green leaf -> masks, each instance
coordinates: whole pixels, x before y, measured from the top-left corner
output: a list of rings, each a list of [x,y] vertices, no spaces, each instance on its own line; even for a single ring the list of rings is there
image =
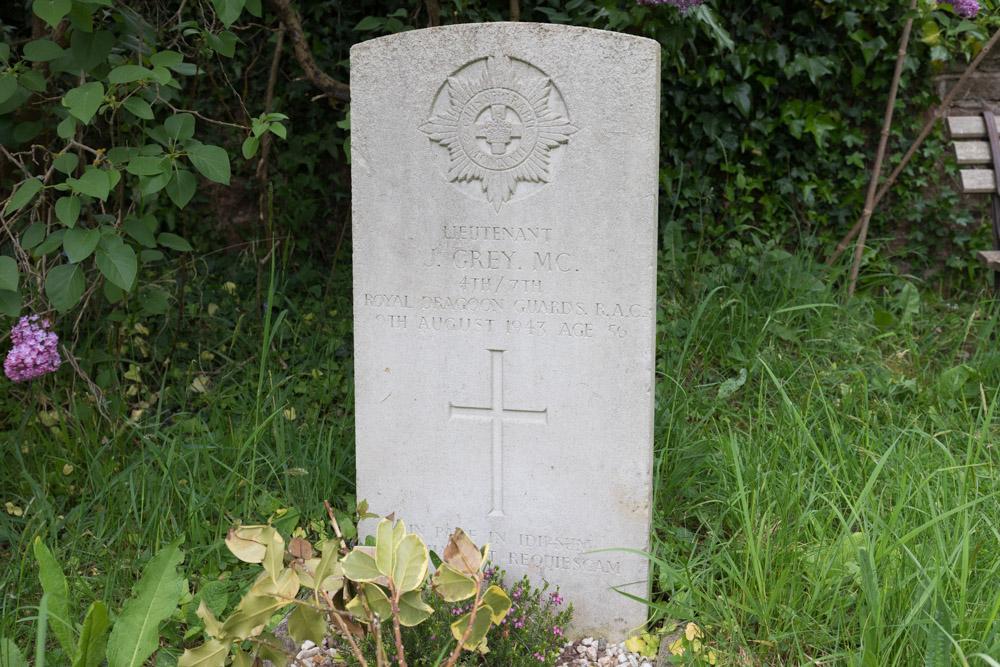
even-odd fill
[[[53,160],[53,167],[62,173],[69,175],[75,170],[79,161],[77,154],[68,152],[60,155]]]
[[[268,622],[275,613],[287,606],[298,591],[298,580],[293,571],[287,568],[279,574],[277,582],[268,577],[255,584],[243,599],[238,608],[223,624],[223,631],[226,637],[235,638],[247,638],[255,628]]]
[[[56,28],[62,18],[68,14],[72,6],[72,0],[34,0],[32,7],[34,14],[44,21],[52,28]]]
[[[68,230],[61,228],[55,230],[44,239],[34,250],[33,254],[37,257],[46,255],[61,247],[63,238]]]
[[[12,318],[18,317],[20,313],[22,304],[22,294],[18,291],[0,290],[0,313]]]
[[[69,115],[61,121],[57,126],[57,135],[61,138],[68,139],[74,135],[76,130],[76,119]]]
[[[162,164],[162,157],[135,156],[131,158],[126,168],[127,172],[134,175],[147,176],[151,176],[160,174],[164,172],[164,168]]]
[[[0,62],[7,63],[10,57],[10,45],[3,41],[0,45]]]
[[[355,31],[368,31],[377,29],[382,26],[384,20],[373,16],[366,16],[352,29]]]
[[[176,141],[181,142],[187,141],[193,136],[195,129],[195,119],[192,114],[184,113],[179,114],[175,114],[165,120],[164,127],[168,136]]]
[[[71,35],[70,42],[70,47],[74,60],[79,67],[89,72],[106,63],[115,43],[114,33],[108,30],[100,30],[90,33],[79,30],[74,30]]]
[[[399,605],[399,616],[400,624],[407,627],[412,627],[418,625],[429,617],[433,613],[434,609],[424,602],[421,596],[421,592],[417,590],[412,590],[400,596]]]
[[[0,638],[0,667],[29,667],[29,664],[14,642],[6,638]]]
[[[71,264],[63,264],[51,268],[46,276],[45,287],[46,296],[55,308],[61,313],[66,312],[78,302],[84,291],[84,278],[79,266]]]
[[[49,595],[48,606],[51,626],[64,650],[71,660],[75,658],[77,650],[74,630],[69,610],[69,591],[67,581],[58,563],[39,536],[33,542],[33,550],[35,558],[39,566],[39,579],[45,593]]]
[[[194,649],[186,649],[178,661],[178,667],[223,667],[231,646],[231,641],[223,642],[216,639],[210,639]]]
[[[375,560],[378,569],[381,574],[388,577],[392,574],[393,568],[394,551],[393,546],[393,522],[387,518],[383,518],[376,527],[376,535]]]
[[[154,118],[154,114],[149,103],[137,96],[128,97],[123,103],[124,108],[140,119],[144,119],[149,120]]]
[[[269,124],[268,129],[275,135],[283,139],[287,139],[287,131],[284,125],[279,122],[273,122]]]
[[[245,159],[250,159],[257,152],[259,145],[259,141],[255,136],[250,136],[242,143],[242,153]]]
[[[320,646],[327,633],[327,620],[325,614],[317,609],[300,604],[299,603],[289,616],[288,625],[289,634],[299,646],[307,639]]]
[[[45,238],[46,232],[46,227],[43,223],[37,222],[29,226],[22,235],[21,240],[21,247],[26,250],[34,248]]]
[[[238,40],[235,34],[227,30],[221,32],[217,35],[211,34],[206,34],[206,41],[209,46],[221,55],[228,58],[232,58],[235,53],[235,47]]]
[[[80,228],[76,228],[67,231],[63,239],[63,247],[66,252],[68,260],[73,263],[78,263],[89,257],[97,246],[101,236],[100,232],[96,229],[87,230]]]
[[[170,616],[176,607],[187,581],[176,571],[184,556],[179,548],[184,538],[180,537],[162,549],[146,565],[133,597],[127,601],[116,621],[108,642],[107,658],[110,667],[140,667],[159,645],[158,629],[161,622]]]
[[[9,72],[5,72],[0,75],[0,104],[5,102],[13,96],[17,90],[17,77]]]
[[[111,70],[108,76],[108,82],[116,84],[128,83],[148,78],[152,76],[152,71],[144,67],[136,65],[121,65]]]
[[[98,198],[105,201],[110,191],[110,184],[108,176],[105,172],[89,165],[80,179],[70,178],[66,178],[66,183],[72,187],[76,192]]]
[[[105,606],[102,601],[98,600],[93,602],[87,611],[81,631],[78,652],[71,667],[97,667],[105,659],[107,639],[107,632],[110,626],[110,620]]]
[[[12,257],[5,255],[0,255],[0,290],[16,291],[18,288],[19,272],[17,262]]]
[[[188,156],[191,162],[200,173],[208,179],[229,186],[231,173],[229,158],[227,153],[222,147],[197,144],[199,145],[188,145],[187,150]]]
[[[95,257],[96,264],[103,275],[115,285],[126,291],[130,290],[135,279],[137,268],[137,261],[135,253],[130,245],[124,243],[113,246],[109,249],[102,247],[98,247]]]
[[[40,133],[43,128],[43,124],[39,121],[24,121],[15,125],[13,133],[14,140],[19,143],[26,143],[31,141]]]
[[[56,215],[60,222],[64,224],[66,227],[73,228],[79,216],[81,209],[81,205],[80,198],[75,195],[60,197],[55,204],[55,209]]]
[[[499,586],[491,585],[484,593],[482,597],[482,602],[487,605],[491,614],[491,619],[494,624],[499,624],[511,609],[512,603],[510,599],[507,595]]]
[[[723,98],[729,103],[734,104],[744,117],[749,117],[751,106],[751,86],[746,82],[740,82],[723,88]]]
[[[375,558],[367,553],[362,551],[360,547],[356,547],[342,560],[342,566],[344,571],[344,575],[350,580],[358,582],[372,582],[384,576],[376,564]]]
[[[33,178],[23,182],[12,195],[8,201],[6,206],[5,213],[10,214],[20,209],[32,199],[38,191],[42,189],[42,180]]]
[[[409,534],[404,537],[395,550],[392,572],[392,580],[397,589],[403,592],[415,591],[425,583],[427,576],[429,563],[425,544],[420,537],[414,534]]]
[[[237,20],[245,5],[245,0],[212,0],[212,3],[220,20],[228,27]]]
[[[34,92],[45,92],[48,81],[40,71],[32,69],[21,73],[18,80],[20,85]]]
[[[484,609],[481,607],[477,610],[473,625],[472,630],[463,647],[468,650],[476,650],[482,643],[491,624],[491,616],[488,608]],[[450,625],[452,634],[457,641],[461,641],[468,627],[472,612],[471,610],[461,616]]]
[[[181,237],[172,233],[164,232],[159,235],[157,239],[158,244],[160,245],[177,251],[186,252],[193,250],[192,246],[185,240]]]
[[[447,602],[456,602],[467,599],[475,594],[476,586],[475,580],[470,576],[463,573],[447,563],[442,563],[435,571],[431,581],[431,586],[435,593]]]
[[[71,114],[85,124],[89,122],[99,109],[104,97],[104,86],[97,81],[84,84],[67,92],[62,101],[62,105],[68,108]]]
[[[182,208],[192,199],[197,187],[197,180],[193,173],[184,168],[175,170],[170,180],[166,186],[166,191],[171,200],[177,208]]]
[[[132,217],[125,220],[122,227],[126,233],[142,245],[148,248],[152,248],[156,247],[156,240],[152,230],[146,223],[136,218]]]
[[[183,63],[183,55],[177,52],[168,50],[155,52],[150,58],[150,64],[154,66],[169,67],[173,67]]]
[[[379,615],[381,619],[390,619],[392,616],[392,611],[391,604],[385,591],[381,586],[371,583],[363,583],[361,587],[362,592],[370,610],[374,613]]]
[[[37,62],[51,61],[62,56],[66,51],[55,43],[47,39],[40,39],[28,42],[24,47],[23,51],[23,55],[26,60]]]

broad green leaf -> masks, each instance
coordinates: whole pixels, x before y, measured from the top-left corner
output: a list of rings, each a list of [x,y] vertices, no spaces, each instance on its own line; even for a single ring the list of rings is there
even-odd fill
[[[53,160],[53,167],[57,170],[68,175],[72,173],[76,168],[79,161],[77,154],[69,152],[61,154]]]
[[[5,255],[0,255],[0,290],[16,291],[18,287],[19,272],[17,262],[12,257]]]
[[[265,555],[261,564],[265,571],[276,581],[279,575],[284,569],[284,562],[283,558],[285,549],[285,542],[281,535],[273,528],[263,531],[262,537],[266,546]]]
[[[69,115],[57,124],[57,135],[61,138],[68,139],[74,135],[76,130],[76,119]]]
[[[334,540],[327,540],[322,547],[322,556],[312,570],[314,577],[313,588],[318,586],[332,594],[339,590],[343,585],[343,571],[339,559],[339,542]]]
[[[89,72],[106,63],[115,43],[114,33],[108,30],[98,30],[90,33],[79,30],[74,30],[71,35],[70,48],[76,64],[85,71]]]
[[[18,210],[28,203],[42,187],[41,179],[31,178],[19,185],[10,198],[7,203],[5,212],[9,214]]]
[[[393,571],[393,560],[394,556],[393,541],[393,521],[384,518],[378,524],[376,530],[376,535],[375,558],[377,568],[384,576],[390,576]]]
[[[195,615],[204,623],[205,631],[210,637],[221,640],[224,639],[223,624],[217,619],[205,600],[201,598]]]
[[[442,563],[435,571],[431,581],[431,586],[435,593],[447,602],[455,602],[467,599],[475,594],[476,586],[475,580],[469,575],[463,573],[446,563]]]
[[[8,63],[10,54],[10,45],[5,42],[0,43],[0,62]]]
[[[196,191],[197,181],[195,175],[186,169],[176,169],[166,187],[166,191],[173,204],[179,208],[183,208],[191,199]]]
[[[227,30],[216,35],[210,33],[206,34],[206,42],[209,47],[213,49],[221,55],[228,58],[232,58],[235,53],[235,47],[238,39],[234,33]]]
[[[421,596],[421,592],[417,590],[412,590],[401,595],[399,602],[399,616],[400,624],[404,626],[411,627],[418,625],[429,617],[433,612],[433,608],[424,602]]]
[[[78,219],[81,209],[81,205],[80,198],[74,194],[68,196],[60,197],[55,204],[55,209],[56,215],[61,223],[70,228],[74,227]]]
[[[9,639],[0,637],[0,667],[29,667],[29,664],[14,642]]]
[[[46,77],[38,70],[32,69],[21,72],[18,80],[20,85],[34,92],[45,92],[47,83]]]
[[[428,559],[426,546],[420,537],[414,534],[409,534],[402,539],[395,550],[392,573],[392,580],[397,589],[403,592],[415,591],[425,583],[428,571]]]
[[[212,4],[220,20],[228,27],[237,20],[245,5],[245,0],[212,0]]]
[[[71,660],[76,657],[77,647],[74,629],[69,610],[69,591],[67,581],[58,563],[39,536],[33,542],[33,550],[35,558],[39,566],[39,579],[45,592],[48,596],[49,623],[64,650]]]
[[[252,631],[259,626],[266,624],[274,614],[291,603],[298,589],[298,581],[293,571],[285,568],[281,573],[276,584],[269,576],[254,586],[243,599],[238,608],[224,623],[223,630],[226,637],[241,638],[249,637]]]
[[[491,624],[491,617],[489,608],[484,609],[481,607],[477,610],[473,625],[472,630],[463,647],[468,650],[477,650],[482,643]],[[450,625],[452,634],[457,641],[461,641],[469,625],[472,612],[471,610],[461,616]]]
[[[152,75],[152,71],[144,67],[136,65],[121,65],[111,70],[108,76],[108,82],[116,84],[128,83],[148,78]]]
[[[728,102],[734,105],[744,117],[749,117],[751,106],[751,86],[746,82],[740,82],[723,88],[723,98]]]
[[[50,27],[55,28],[59,24],[60,20],[68,14],[72,6],[72,0],[34,0],[32,7],[34,14],[47,23]]]
[[[242,153],[245,159],[250,159],[255,154],[259,147],[259,140],[253,136],[248,136],[242,144]]]
[[[449,541],[442,555],[443,560],[460,572],[473,576],[479,569],[482,563],[482,554],[465,532],[460,528],[456,528],[453,534],[449,536]]]
[[[356,547],[342,560],[342,566],[344,571],[344,575],[350,580],[358,582],[371,582],[379,579],[384,576],[377,565],[374,557],[362,551],[360,547]]]
[[[130,245],[122,243],[108,249],[98,246],[95,257],[96,263],[102,274],[115,285],[126,291],[130,290],[134,281],[137,270],[137,261],[135,253]]]
[[[154,66],[173,67],[183,63],[183,55],[177,52],[168,50],[155,52],[150,58],[150,64]]]
[[[224,667],[226,658],[230,650],[231,642],[222,642],[215,639],[210,639],[194,649],[186,649],[178,661],[178,667]]]
[[[138,118],[149,120],[154,118],[154,114],[148,102],[137,96],[133,95],[122,102],[125,109],[126,109]]]
[[[67,230],[60,227],[48,235],[39,245],[35,247],[33,253],[37,258],[48,254],[56,250],[62,246],[62,242]]]
[[[37,222],[29,226],[22,235],[21,240],[21,247],[26,250],[36,248],[45,237],[46,231],[46,227],[43,223]]]
[[[50,61],[60,57],[65,53],[65,50],[53,42],[47,39],[41,39],[28,42],[24,47],[23,51],[23,55],[26,60],[38,62]]]
[[[134,156],[129,162],[125,170],[133,175],[146,176],[157,175],[163,173],[164,169],[162,163],[163,157]]]
[[[0,290],[0,313],[12,318],[19,316],[22,304],[22,294],[18,291],[4,290]]]
[[[499,624],[511,609],[512,603],[510,599],[507,595],[499,586],[492,585],[483,593],[482,602],[487,605],[491,614],[491,619],[494,624]]]
[[[9,72],[0,73],[0,104],[5,102],[13,96],[17,90],[17,79],[15,75]]]
[[[85,124],[90,121],[99,109],[104,97],[104,86],[99,82],[94,81],[82,85],[68,91],[62,101],[62,105],[68,108],[71,114]]]
[[[105,605],[102,601],[96,600],[90,606],[86,614],[80,634],[78,650],[76,657],[71,667],[97,667],[105,659],[108,630],[111,624]]]
[[[302,642],[307,639],[320,646],[327,633],[327,619],[323,612],[299,603],[290,615],[288,622],[288,633],[299,646]]]
[[[89,256],[97,246],[101,236],[100,232],[96,229],[89,229],[75,228],[67,231],[63,239],[63,247],[66,252],[69,261],[75,263],[81,262]]]
[[[123,228],[126,233],[142,245],[148,248],[152,248],[156,247],[156,240],[152,231],[146,223],[134,217],[129,217],[123,224]],[[251,561],[255,563],[260,561]]]
[[[273,122],[269,124],[269,130],[275,135],[283,139],[287,139],[287,131],[284,125],[279,122]]]
[[[171,178],[172,174],[168,171],[159,173],[151,176],[139,176],[140,191],[143,197],[148,197],[162,190],[167,184]]]
[[[260,636],[262,642],[259,646],[258,655],[261,660],[267,661],[275,667],[287,667],[289,663],[289,656],[284,651],[276,648],[281,645],[281,640],[271,633],[263,632]]]
[[[128,600],[117,618],[109,639],[107,653],[109,667],[140,667],[159,645],[158,631],[160,623],[171,615],[176,608],[181,594],[187,581],[176,571],[184,557],[179,547],[183,540],[182,536],[164,547],[148,562],[136,587],[134,596]]]
[[[193,136],[195,129],[195,119],[192,114],[184,113],[179,114],[175,114],[165,120],[164,127],[168,136],[176,141],[183,142],[189,140]]]
[[[371,612],[377,614],[384,620],[392,618],[392,611],[391,604],[385,591],[378,585],[371,583],[363,583],[361,587],[365,600]]]
[[[232,667],[259,667],[259,662],[252,656],[244,652],[240,649],[234,647],[232,665]]]
[[[234,526],[230,528],[225,540],[227,547],[239,560],[249,563],[261,563],[266,553],[266,543],[262,536],[266,530],[273,530],[270,526],[262,525],[251,525],[249,526]]]
[[[190,160],[197,170],[208,179],[229,186],[231,174],[228,153],[222,147],[198,144],[187,146],[187,153]]]
[[[79,193],[91,196],[102,200],[106,200],[110,190],[110,182],[107,173],[95,167],[88,166],[85,172],[79,179],[71,178],[66,178],[66,183]]]
[[[31,141],[40,133],[44,126],[40,121],[25,121],[16,124],[13,131],[13,137],[16,142],[21,143],[26,143]]]

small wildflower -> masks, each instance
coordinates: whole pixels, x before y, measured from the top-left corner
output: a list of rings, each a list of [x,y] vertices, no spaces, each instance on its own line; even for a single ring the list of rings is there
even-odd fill
[[[4,371],[9,379],[16,382],[30,380],[58,369],[62,361],[57,350],[58,336],[48,328],[52,325],[48,319],[39,319],[38,314],[19,318],[18,322],[11,331],[11,339],[13,345],[4,362]]]
[[[558,606],[563,602],[563,598],[556,592],[552,592],[554,593],[550,593],[550,600],[554,605]]]
[[[564,636],[563,631],[561,627],[557,625],[555,625],[552,629],[553,634],[561,637]]]
[[[951,4],[956,15],[965,18],[974,18],[979,12],[980,6],[977,0],[951,0],[950,4]]]
[[[696,6],[703,4],[706,0],[636,0],[638,5],[665,4],[672,5],[683,13],[687,13],[687,11]],[[956,3],[962,1],[964,0],[956,0]],[[970,0],[974,2],[976,0]]]
[[[537,651],[534,653],[534,657],[539,661],[544,661],[544,657],[538,652]]]

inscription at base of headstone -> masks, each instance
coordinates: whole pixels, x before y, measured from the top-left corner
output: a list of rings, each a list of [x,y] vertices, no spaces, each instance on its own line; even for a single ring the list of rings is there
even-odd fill
[[[644,38],[567,26],[498,23],[454,26],[403,33],[358,44],[351,50],[353,227],[358,495],[382,516],[393,512],[440,554],[455,527],[462,527],[478,543],[491,542],[491,559],[515,579],[527,573],[536,584],[556,585],[576,609],[572,632],[619,638],[643,623],[647,608],[617,591],[647,597],[650,564],[642,556],[617,549],[648,550],[650,532],[658,163],[659,44]]]

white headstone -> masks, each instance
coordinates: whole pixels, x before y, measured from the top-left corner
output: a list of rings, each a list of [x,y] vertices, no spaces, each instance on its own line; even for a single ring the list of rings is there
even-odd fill
[[[496,23],[417,30],[360,43],[351,49],[351,93],[357,461],[358,496],[381,516],[394,512],[440,554],[452,529],[462,526],[478,544],[490,542],[493,561],[513,576],[558,585],[576,610],[574,633],[620,637],[644,621],[647,609],[612,588],[644,598],[648,593],[648,560],[615,548],[648,550],[651,510],[660,48],[657,42],[624,34],[555,25]]]

